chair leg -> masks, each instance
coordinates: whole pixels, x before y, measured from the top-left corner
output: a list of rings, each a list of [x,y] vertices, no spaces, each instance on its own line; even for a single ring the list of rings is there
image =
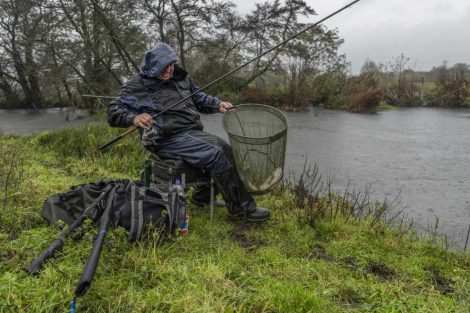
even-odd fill
[[[151,173],[151,165],[149,159],[145,160],[143,168],[140,173],[140,179],[145,187],[150,187],[151,178],[150,180]]]
[[[215,196],[214,185],[214,181],[212,177],[211,176],[210,183],[210,218],[211,222],[213,220],[214,208]]]

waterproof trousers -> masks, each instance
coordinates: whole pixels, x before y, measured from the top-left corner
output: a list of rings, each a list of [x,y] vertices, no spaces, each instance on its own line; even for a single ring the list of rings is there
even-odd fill
[[[143,146],[152,153],[163,159],[181,159],[196,168],[208,171],[214,179],[216,186],[226,203],[230,215],[235,216],[240,216],[250,214],[256,210],[256,204],[251,194],[247,191],[239,177],[235,164],[231,148],[229,144],[222,139],[209,133],[197,130],[189,130],[191,131],[182,132],[159,141],[158,144]]]

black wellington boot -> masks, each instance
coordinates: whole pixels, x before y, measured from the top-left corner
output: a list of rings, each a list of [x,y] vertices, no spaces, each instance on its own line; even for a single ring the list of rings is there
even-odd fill
[[[258,207],[256,207],[255,211],[252,212],[244,216],[242,219],[251,222],[263,222],[269,220],[269,219],[271,215],[269,210],[264,208]],[[235,219],[239,218],[240,217],[235,217]],[[234,218],[232,217],[230,216],[230,218]]]
[[[270,217],[270,211],[266,209],[257,207],[254,199],[250,193],[246,189],[240,179],[236,170],[233,167],[229,170],[221,173],[213,174],[213,177],[218,189],[225,201],[229,214],[229,218],[235,220],[244,220],[252,222],[262,222],[268,220]]]

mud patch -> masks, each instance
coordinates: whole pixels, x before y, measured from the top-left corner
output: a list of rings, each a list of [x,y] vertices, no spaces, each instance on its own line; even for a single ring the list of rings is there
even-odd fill
[[[328,254],[326,251],[325,247],[319,243],[316,243],[312,245],[311,250],[306,256],[307,259],[317,259],[329,261],[333,261],[334,259],[334,257]]]
[[[266,244],[262,239],[250,236],[246,234],[246,231],[254,228],[254,226],[243,223],[237,223],[234,228],[228,231],[229,236],[235,241],[243,248],[249,250],[255,250],[262,246]]]
[[[425,269],[430,272],[431,280],[433,284],[434,287],[443,294],[445,295],[449,295],[454,293],[455,291],[453,286],[452,285],[452,281],[444,276],[439,270],[439,269],[433,267],[429,267]]]
[[[371,273],[376,275],[382,279],[384,280],[388,280],[392,279],[396,276],[396,272],[386,264],[380,262],[376,262],[372,261],[373,262],[369,262],[367,266],[367,270]]]
[[[455,290],[454,289],[451,280],[445,277],[440,274],[434,274],[432,277],[433,284],[437,290],[446,295],[453,294]]]

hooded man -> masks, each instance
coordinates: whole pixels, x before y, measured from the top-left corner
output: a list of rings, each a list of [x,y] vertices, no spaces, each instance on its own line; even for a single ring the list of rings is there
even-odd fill
[[[114,127],[128,127],[134,125],[141,128],[141,141],[145,148],[162,159],[181,159],[196,168],[208,171],[214,179],[217,189],[225,200],[230,218],[258,222],[268,220],[271,213],[266,209],[257,207],[253,198],[243,185],[236,170],[231,148],[225,141],[218,137],[203,131],[203,126],[198,112],[208,112],[218,109],[221,113],[233,109],[232,103],[221,101],[216,98],[201,92],[187,72],[177,65],[178,57],[171,47],[164,43],[158,43],[154,48],[146,53],[141,65],[140,73],[132,76],[128,80],[122,87],[118,98],[110,103],[108,107],[108,123]],[[209,195],[205,190],[194,192],[191,202],[201,204],[209,202]],[[155,119],[151,117],[187,96],[196,92],[192,97],[159,115]]]

